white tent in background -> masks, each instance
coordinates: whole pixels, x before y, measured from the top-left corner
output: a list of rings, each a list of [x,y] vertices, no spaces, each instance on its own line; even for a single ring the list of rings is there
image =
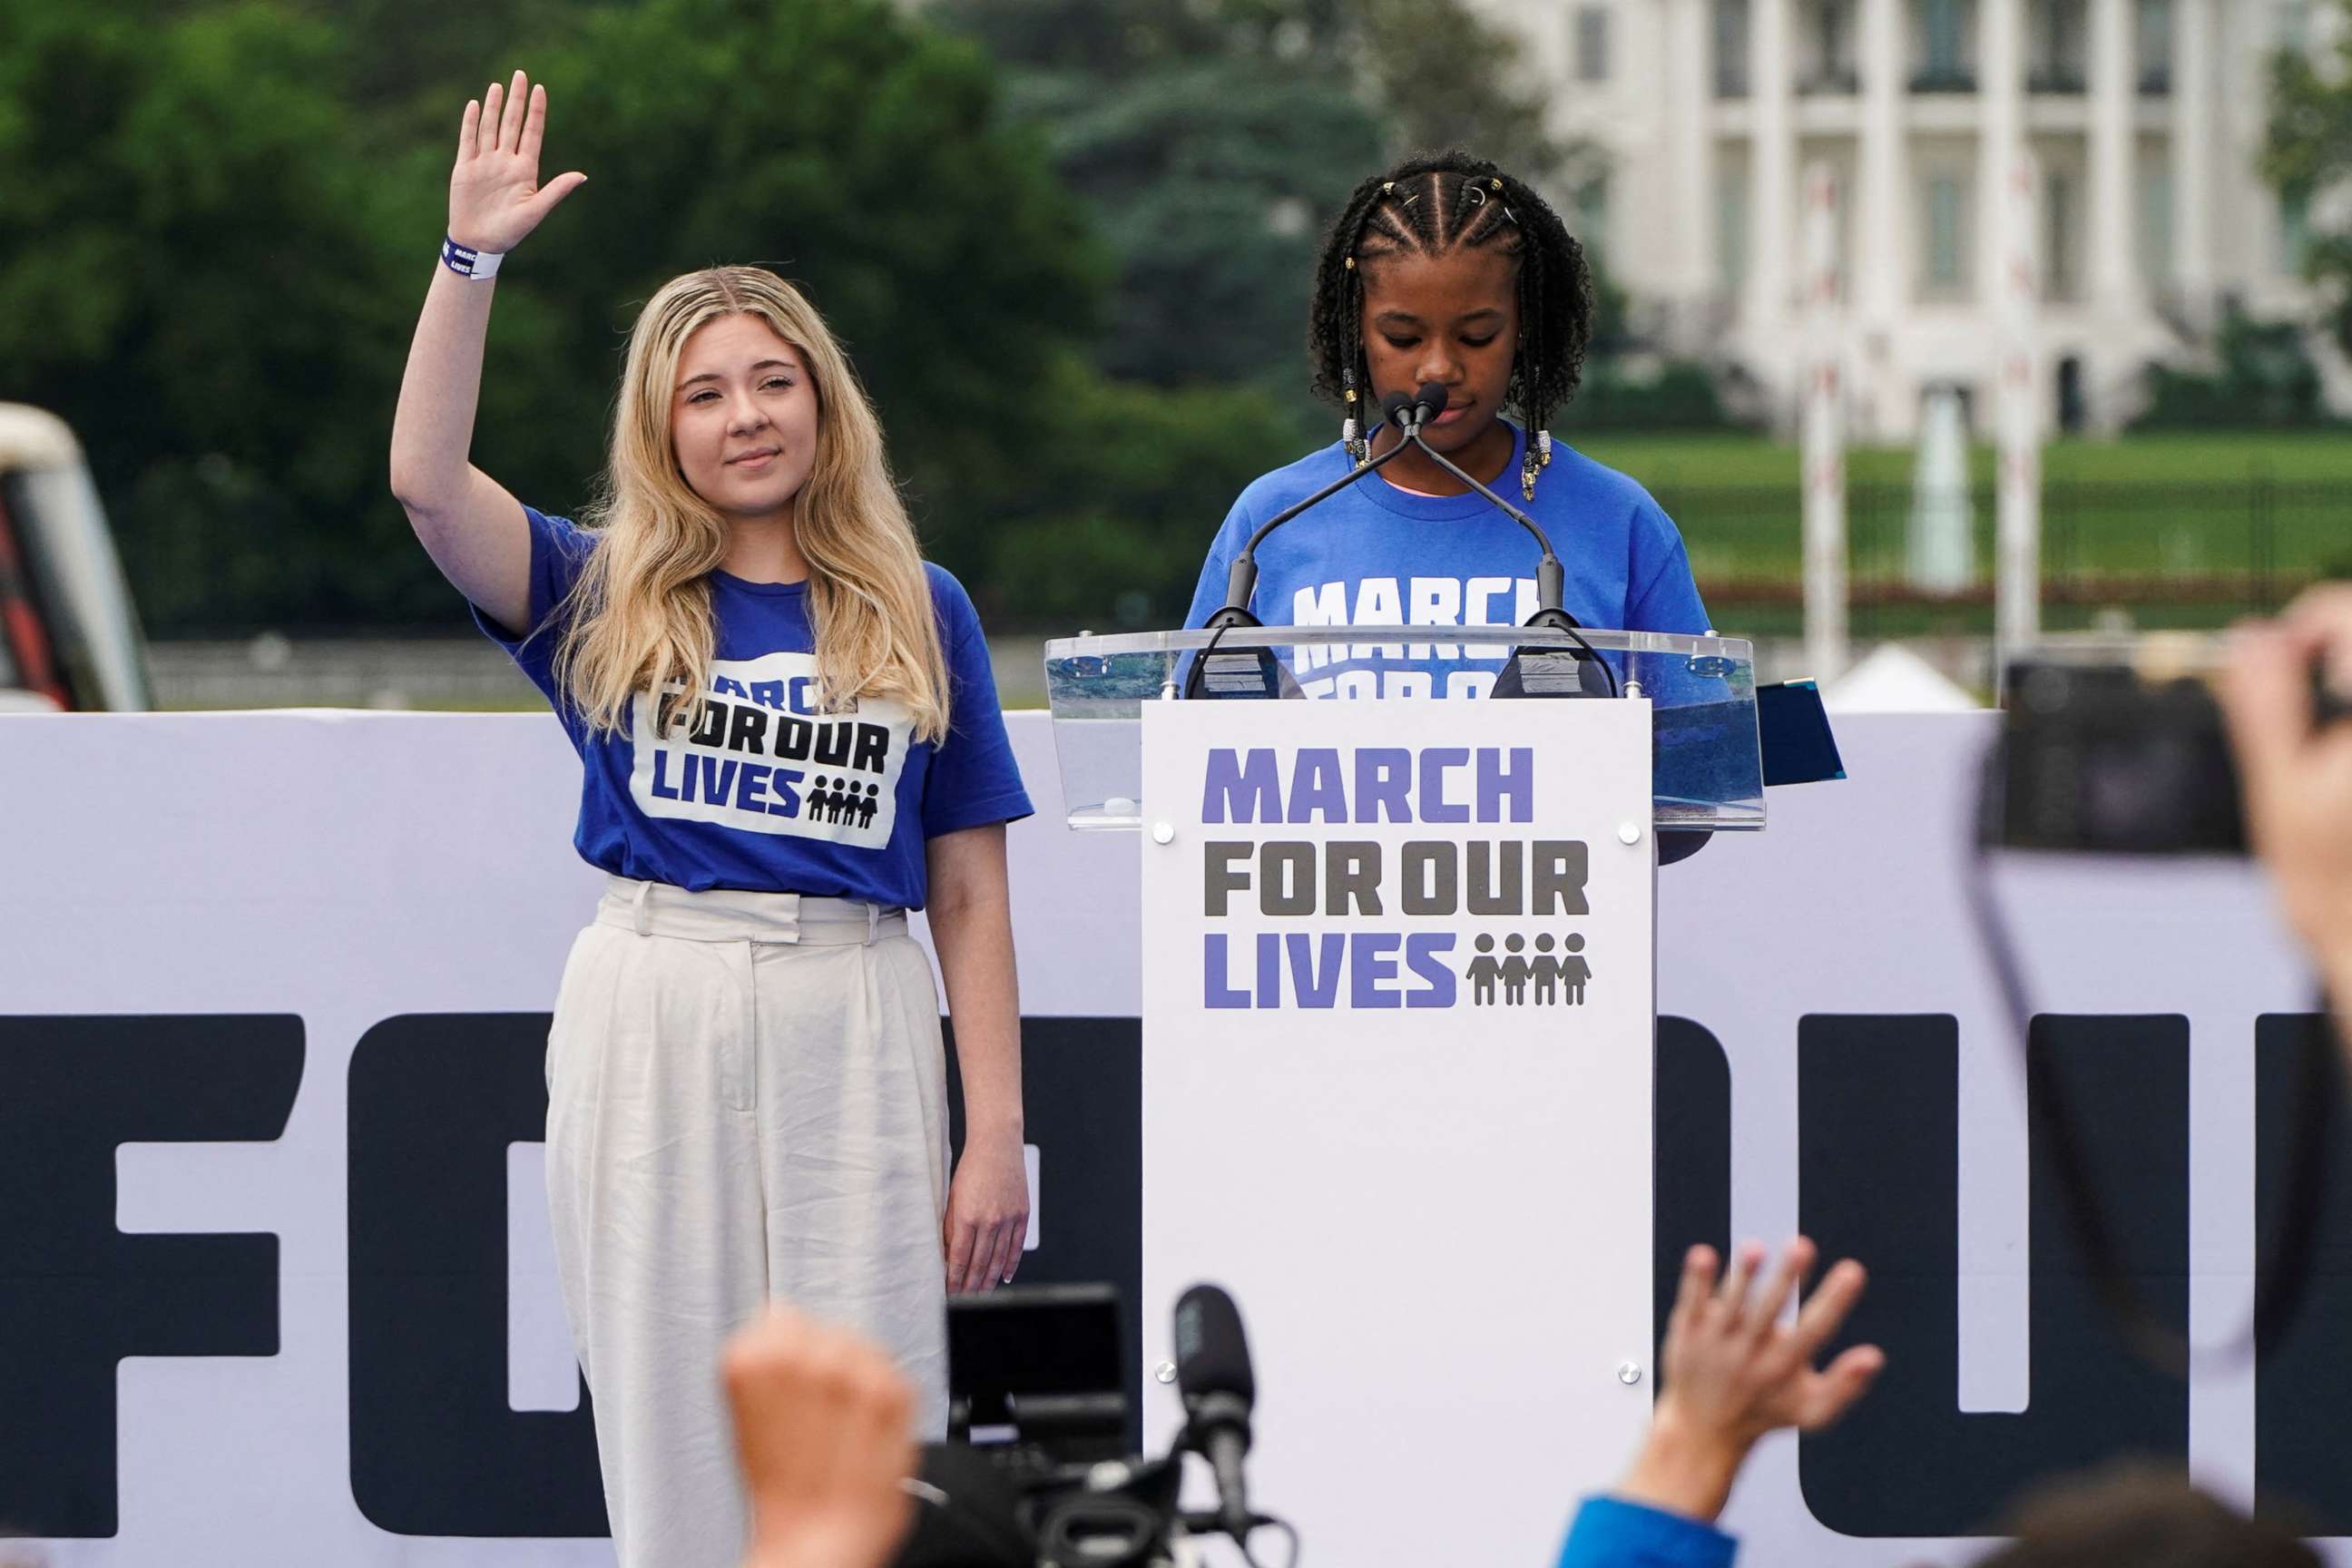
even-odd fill
[[[1924,659],[1898,643],[1883,644],[1840,678],[1822,687],[1824,706],[1832,712],[1951,712],[1978,710],[1983,705],[1969,692],[1947,678]]]

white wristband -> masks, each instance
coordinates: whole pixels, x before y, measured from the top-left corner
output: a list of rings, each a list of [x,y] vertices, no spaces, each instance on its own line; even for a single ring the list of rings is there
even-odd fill
[[[458,275],[475,280],[488,280],[496,277],[505,253],[482,252],[458,244],[452,238],[445,238],[441,258],[444,264]]]

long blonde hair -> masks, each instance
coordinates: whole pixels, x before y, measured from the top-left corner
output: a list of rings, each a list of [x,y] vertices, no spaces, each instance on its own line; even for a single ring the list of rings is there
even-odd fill
[[[803,356],[820,405],[814,466],[794,503],[795,542],[811,567],[809,602],[820,690],[829,710],[865,698],[893,698],[910,710],[916,738],[939,742],[948,729],[948,678],[937,618],[915,531],[887,469],[879,424],[848,362],[815,310],[791,286],[764,269],[731,266],[684,275],[667,283],[642,310],[629,341],[604,487],[582,520],[597,536],[582,574],[563,606],[554,664],[561,688],[595,731],[618,732],[636,694],[683,689],[689,700],[675,710],[689,728],[698,721],[715,647],[709,574],[723,563],[729,535],[724,519],[684,480],[671,435],[671,403],[685,342],[704,324],[736,314],[758,317]]]

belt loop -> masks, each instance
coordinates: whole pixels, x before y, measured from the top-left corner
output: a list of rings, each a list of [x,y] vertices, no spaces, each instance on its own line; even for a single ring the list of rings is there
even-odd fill
[[[636,934],[648,937],[651,933],[649,913],[649,902],[654,885],[650,880],[639,881],[632,900],[633,922]]]
[[[866,945],[871,945],[877,941],[880,921],[880,905],[869,901],[866,905],[867,925]]]

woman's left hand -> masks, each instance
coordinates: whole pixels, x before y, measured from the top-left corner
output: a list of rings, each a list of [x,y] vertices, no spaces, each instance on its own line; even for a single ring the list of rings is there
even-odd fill
[[[946,1282],[950,1294],[978,1293],[1012,1281],[1021,1260],[1029,1216],[1029,1197],[1023,1146],[1017,1138],[982,1141],[970,1139],[953,1173],[943,1230],[947,1263]]]

